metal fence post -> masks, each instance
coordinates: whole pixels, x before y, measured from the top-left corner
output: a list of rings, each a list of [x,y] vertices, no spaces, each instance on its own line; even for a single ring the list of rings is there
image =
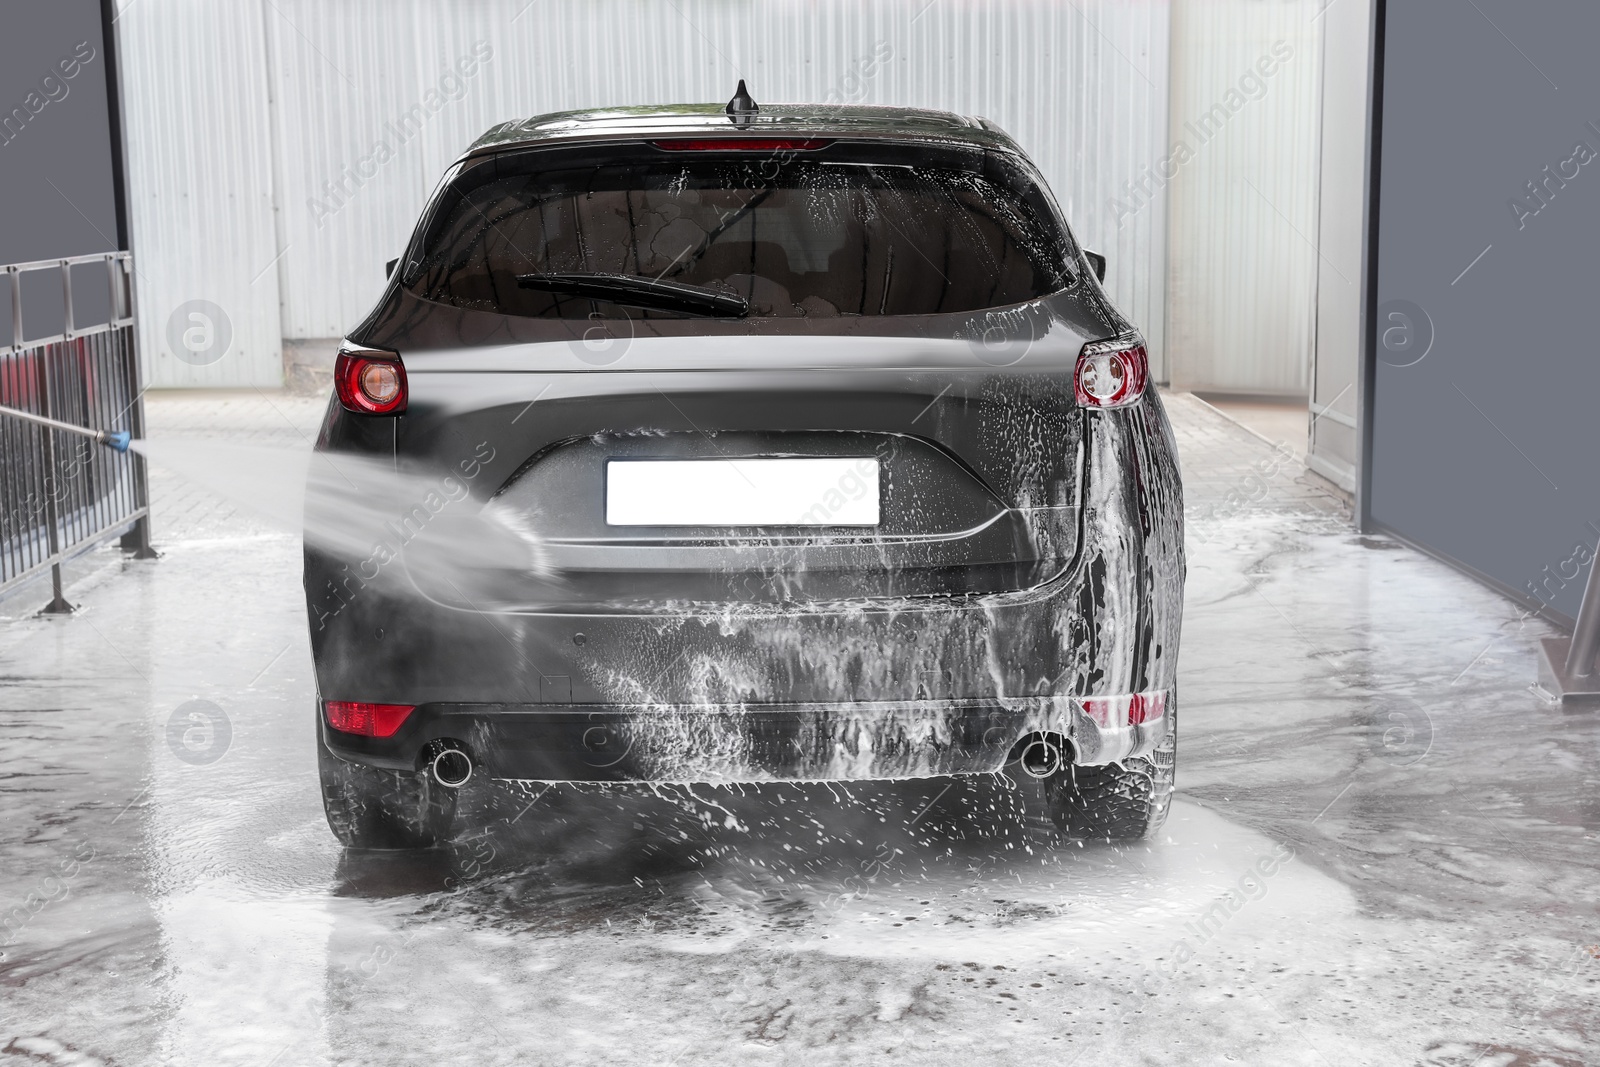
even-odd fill
[[[65,338],[70,341],[75,331],[70,260],[63,259],[60,264],[63,290],[63,333]]]
[[[1539,662],[1539,685],[1563,704],[1580,704],[1600,703],[1600,673],[1596,669],[1596,659],[1600,652],[1600,556],[1592,563],[1571,638],[1559,637],[1541,639]]]
[[[45,475],[45,505],[48,549],[52,557],[59,555],[61,535],[58,500],[61,487],[61,473],[56,460],[56,431],[47,428],[42,431]],[[38,373],[42,413],[49,418],[56,417],[51,378],[51,345],[45,345],[39,350]],[[46,615],[70,614],[74,607],[64,598],[62,565],[59,560],[51,565],[52,601],[39,613]],[[14,333],[20,342],[22,309],[20,294],[20,274],[14,276],[13,295]],[[70,288],[68,269],[64,263],[62,268],[66,284]],[[70,317],[70,297],[66,309]]]
[[[1596,656],[1600,653],[1600,568],[1591,563],[1591,569],[1586,584],[1569,651],[1565,663],[1565,671],[1568,677],[1575,679],[1588,679],[1594,677]]]
[[[20,289],[21,270],[15,265],[7,267],[7,273],[11,280],[10,293],[12,308],[12,347],[14,351],[21,351],[23,344],[22,309],[22,301]]]
[[[159,559],[159,554],[151,545],[147,465],[143,455],[131,454],[135,508],[143,509],[143,513],[130,530],[120,538],[119,547],[139,560]],[[111,293],[113,322],[132,318],[134,306],[134,275],[127,254],[107,256]],[[145,435],[142,399],[144,388],[139,379],[139,362],[136,355],[137,327],[128,332],[128,341],[123,358],[129,385],[135,396],[129,411],[129,430],[135,439],[143,439]]]

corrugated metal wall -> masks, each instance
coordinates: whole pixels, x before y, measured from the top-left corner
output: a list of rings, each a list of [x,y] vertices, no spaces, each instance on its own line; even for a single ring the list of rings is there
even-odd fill
[[[142,365],[150,385],[161,386],[278,385],[281,375],[280,311],[273,213],[271,128],[261,5],[253,2],[221,3],[210,0],[136,0],[123,6],[114,24],[118,32],[131,228]],[[168,332],[178,336],[176,350]]]
[[[1166,149],[1168,0],[991,1],[923,0],[871,4],[846,0],[458,0],[132,0],[121,18],[135,243],[146,273],[139,300],[149,330],[186,299],[205,294],[230,311],[241,356],[203,369],[152,359],[160,385],[263,381],[255,354],[263,344],[341,335],[369,309],[382,284],[384,260],[398,254],[434,181],[451,158],[493,123],[564,108],[727,99],[742,76],[758,100],[835,100],[931,107],[987,116],[1004,126],[1037,160],[1082,241],[1110,257],[1109,286],[1124,310],[1145,327],[1164,378],[1166,200],[1164,194],[1127,211],[1128,184],[1142,181]]]
[[[1324,0],[1178,0],[1172,6],[1172,88],[1171,133],[1175,163],[1171,166],[1168,343],[1172,385],[1185,389],[1264,394],[1306,395],[1314,327],[1314,296],[1317,277],[1320,24]]]

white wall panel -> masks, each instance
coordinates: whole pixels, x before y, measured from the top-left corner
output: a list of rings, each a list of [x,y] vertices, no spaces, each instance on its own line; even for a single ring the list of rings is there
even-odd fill
[[[1172,10],[1171,208],[1168,351],[1174,387],[1244,393],[1306,395],[1314,327],[1314,295],[1318,270],[1318,97],[1322,0],[1176,0]]]
[[[242,23],[251,11],[267,37],[218,41],[183,35],[186,44],[217,49],[202,65],[254,69],[247,49],[265,53],[272,96],[272,134],[219,112],[199,135],[241,173],[272,153],[278,212],[276,280],[282,289],[282,336],[295,340],[339,336],[366,314],[382,286],[384,261],[398,254],[432,185],[448,162],[490,125],[555,110],[631,104],[726,101],[742,76],[758,101],[842,101],[931,107],[987,116],[1006,128],[1038,162],[1082,241],[1110,258],[1109,287],[1126,313],[1144,326],[1164,378],[1166,194],[1133,213],[1119,210],[1118,195],[1157,163],[1167,140],[1168,0],[985,2],[981,0],[790,0],[764,3],[709,0],[212,0]],[[145,94],[129,107],[129,144],[165,127],[160,97]],[[180,0],[134,0],[152,22],[170,21],[191,5]],[[476,48],[493,51],[472,75],[449,80],[447,69]],[[393,125],[418,104],[427,112],[415,133],[402,139]],[[175,64],[197,60],[172,53],[177,40],[153,59]],[[133,189],[161,172],[156,167],[131,174]],[[880,63],[866,76],[854,72],[877,53]],[[145,53],[133,52],[129,66],[145,63]]]
[[[1357,487],[1361,443],[1357,427],[1367,226],[1366,203],[1369,132],[1371,56],[1374,0],[1332,5],[1323,17],[1323,79],[1320,126],[1321,138],[1320,164],[1316,338],[1310,385],[1311,421],[1307,465],[1352,493]]]
[[[115,21],[119,41],[130,217],[142,359],[148,383],[157,386],[277,386],[281,380],[281,324],[272,201],[269,105],[260,3],[204,0],[125,0]],[[187,303],[208,300],[221,314],[207,313],[214,343],[231,336],[224,351],[174,354],[167,323],[178,314],[184,330],[203,330],[206,324],[188,319]]]

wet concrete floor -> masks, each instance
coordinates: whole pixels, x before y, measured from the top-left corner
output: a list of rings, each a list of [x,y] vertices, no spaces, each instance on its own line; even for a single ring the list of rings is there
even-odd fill
[[[1190,569],[1182,664],[1178,800],[1159,839],[1122,847],[1054,843],[1026,790],[1005,780],[747,789],[498,788],[485,827],[449,849],[411,855],[343,853],[325,828],[316,786],[312,683],[295,539],[164,473],[153,476],[160,561],[129,564],[107,549],[73,567],[71,619],[36,620],[37,591],[0,602],[0,1064],[581,1064],[920,1063],[1573,1065],[1600,1062],[1597,717],[1553,709],[1531,691],[1538,620],[1405,546],[1353,534],[1341,505],[1244,429],[1180,395],[1171,399],[1188,490]],[[315,430],[319,404],[256,395],[152,400],[151,433],[220,434],[294,446]],[[196,700],[222,709],[209,728],[188,715]]]

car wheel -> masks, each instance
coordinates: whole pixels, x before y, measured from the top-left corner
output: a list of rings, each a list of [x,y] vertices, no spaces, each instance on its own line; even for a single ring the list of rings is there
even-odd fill
[[[319,768],[326,819],[334,835],[346,847],[368,849],[424,849],[449,840],[456,800],[455,791],[443,788],[425,773],[392,771],[349,762],[334,755],[319,738]]]
[[[1175,711],[1166,737],[1148,759],[1138,758],[1101,766],[1069,766],[1043,781],[1047,811],[1058,829],[1069,838],[1099,840],[1128,840],[1156,834],[1167,817],[1173,791],[1177,745]]]

